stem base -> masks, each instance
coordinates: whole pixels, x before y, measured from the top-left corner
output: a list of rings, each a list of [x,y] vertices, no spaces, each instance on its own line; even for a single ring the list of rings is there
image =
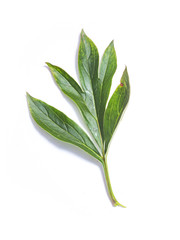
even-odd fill
[[[115,197],[113,192],[112,189],[109,176],[107,163],[106,159],[104,159],[103,166],[105,177],[108,190],[110,198],[114,206],[120,206],[124,208],[125,208],[127,207],[119,203]]]

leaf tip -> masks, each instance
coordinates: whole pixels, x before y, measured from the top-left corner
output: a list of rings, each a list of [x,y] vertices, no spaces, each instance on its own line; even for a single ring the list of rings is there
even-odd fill
[[[27,91],[26,94],[27,99],[29,99],[31,96]]]
[[[129,88],[129,77],[127,69],[127,67],[125,64],[125,68],[122,75],[120,82],[120,86],[124,86],[124,85]]]
[[[110,43],[110,46],[114,46],[114,40],[113,39]]]
[[[125,65],[124,73],[129,79],[128,73],[127,66]]]
[[[84,31],[84,29],[82,29],[81,32],[81,37],[87,36],[86,35]]]
[[[36,98],[33,98],[27,91],[26,94],[28,105],[30,102],[31,101],[35,99]]]
[[[53,65],[48,62],[45,62],[45,64],[49,67],[50,67],[52,66]]]
[[[33,99],[31,95],[27,92],[26,91],[26,96],[27,102],[29,109],[30,111],[31,109],[30,104],[32,99]]]
[[[45,62],[49,69],[52,74],[53,74],[54,66],[55,65],[50,64],[52,63],[46,62]]]

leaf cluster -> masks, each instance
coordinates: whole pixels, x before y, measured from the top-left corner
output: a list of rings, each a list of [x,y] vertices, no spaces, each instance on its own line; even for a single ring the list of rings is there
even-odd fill
[[[104,165],[107,150],[111,139],[129,99],[130,92],[129,77],[126,67],[124,71],[119,84],[108,102],[109,95],[113,77],[117,67],[117,60],[113,40],[106,49],[99,65],[99,56],[98,49],[90,38],[82,30],[79,48],[78,61],[78,65],[80,85],[66,72],[61,68],[47,62],[47,64],[60,90],[72,100],[77,106],[91,134],[91,137],[76,123],[62,112],[42,101],[31,96],[27,92],[27,97],[30,113],[39,126],[53,136],[60,140],[74,145],[82,149],[102,163]]]
[[[47,64],[57,84],[61,91],[74,101],[80,111],[85,123],[89,129],[97,145],[97,147],[79,125],[63,113],[42,101],[34,98],[27,93],[27,97],[30,111],[35,121],[47,132],[60,140],[76,145],[100,161],[102,160],[107,151],[109,143],[116,127],[128,102],[130,90],[128,73],[126,67],[123,73],[120,83],[110,99],[106,109],[106,106],[110,91],[113,76],[117,67],[117,60],[113,40],[106,49],[103,55],[100,66],[99,65],[99,57],[98,50],[94,43],[87,36],[82,29],[78,58],[78,67],[81,86],[66,72],[60,68],[47,62]]]

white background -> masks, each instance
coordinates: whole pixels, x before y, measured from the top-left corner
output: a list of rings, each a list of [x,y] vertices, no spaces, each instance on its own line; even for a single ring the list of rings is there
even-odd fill
[[[180,239],[180,155],[179,151],[180,135],[180,117],[179,113],[180,95],[180,24],[179,1],[153,0],[100,1],[96,0],[56,1],[22,1],[4,1],[0,6],[0,84],[1,135],[0,168],[0,240],[41,240],[98,239],[129,240],[136,239],[141,240]],[[77,55],[80,32],[82,28],[98,47],[100,56],[113,38],[114,40],[118,63],[118,68],[113,79],[111,95],[118,84],[125,65],[127,65],[129,73],[131,86],[131,98],[124,116],[116,132],[109,150],[108,158],[109,172],[114,193],[120,203],[127,205],[126,209],[112,206],[107,194],[102,172],[98,163],[84,152],[70,145],[56,141],[39,129],[30,117],[26,101],[26,90],[33,96],[43,100],[63,111],[85,128],[76,107],[58,89],[45,65],[46,61],[56,64],[64,69],[78,81],[77,72]]]

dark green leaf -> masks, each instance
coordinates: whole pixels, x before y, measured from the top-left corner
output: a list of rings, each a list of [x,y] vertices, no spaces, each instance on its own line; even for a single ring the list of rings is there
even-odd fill
[[[101,62],[99,74],[99,77],[101,85],[101,92],[100,107],[98,113],[98,115],[99,123],[102,131],[103,125],[103,121],[105,109],[109,94],[111,86],[113,76],[116,70],[117,66],[117,61],[116,54],[113,41],[112,41],[106,49],[103,55]]]
[[[125,69],[122,76],[120,85],[117,87],[110,100],[108,104],[107,108],[105,112],[104,119],[104,124],[103,128],[104,132],[105,150],[106,151],[107,151],[108,145],[111,139],[115,129],[118,123],[127,104],[129,99],[130,91],[129,78],[127,70],[127,68],[125,68]]]
[[[83,30],[82,29],[81,36],[80,44],[79,48],[78,61],[79,74],[81,85],[85,94],[85,100],[87,104],[91,109],[90,109],[93,115],[96,116],[97,114],[96,109],[96,105],[98,109],[99,108],[98,106],[100,102],[100,83],[98,79],[98,74],[99,56],[98,51],[95,45],[92,41],[92,40],[87,37]]]
[[[99,126],[97,118],[95,114],[93,114],[92,108],[92,104],[88,103],[86,100],[86,96],[76,81],[71,77],[63,70],[60,68],[49,63],[47,63],[52,74],[55,80],[62,91],[76,103],[80,110],[86,123],[92,134],[92,135],[96,141],[100,148],[102,146],[102,142],[101,137]]]
[[[74,101],[83,101],[83,92],[82,90],[76,81],[68,74],[62,69],[61,68],[51,64],[47,62],[46,62],[57,84],[64,93]]]
[[[55,108],[51,106],[40,100],[34,98],[27,94],[27,98],[30,111],[32,116],[39,126],[42,128],[50,134],[58,139],[75,145],[79,147],[100,161],[102,161],[102,159],[98,151],[90,139],[84,131],[72,120],[66,116],[66,115]]]
[[[100,161],[103,167],[108,191],[113,204],[116,206],[124,206],[118,202],[113,193],[109,177],[107,162],[107,149],[114,132],[128,102],[130,93],[129,79],[126,67],[123,73],[120,84],[111,97],[106,109],[106,106],[112,82],[112,79],[117,67],[117,61],[113,41],[109,45],[104,52],[99,69],[99,56],[98,51],[94,43],[86,35],[82,29],[78,58],[78,67],[81,86],[69,75],[62,69],[47,62],[47,64],[58,86],[67,96],[73,100],[78,107],[84,119],[86,124],[95,140],[99,148],[97,149],[86,133],[72,120],[63,113],[42,101],[34,98],[27,94],[27,98],[31,115],[40,127],[56,138],[79,147]]]

